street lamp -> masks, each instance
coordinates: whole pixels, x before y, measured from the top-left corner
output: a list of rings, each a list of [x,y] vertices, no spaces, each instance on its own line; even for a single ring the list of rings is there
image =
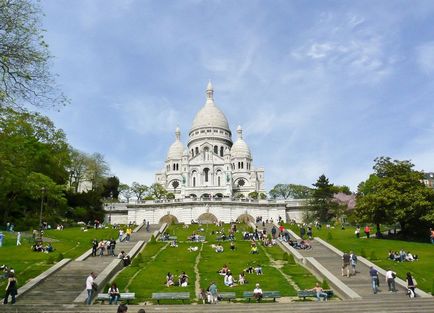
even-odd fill
[[[40,231],[40,235],[42,239],[42,216],[44,201],[44,195],[46,190],[45,187],[42,187],[41,190],[41,199],[40,214],[39,221]]]
[[[113,193],[111,190],[110,195],[110,205],[109,220],[109,225],[111,225],[111,216],[113,208]]]

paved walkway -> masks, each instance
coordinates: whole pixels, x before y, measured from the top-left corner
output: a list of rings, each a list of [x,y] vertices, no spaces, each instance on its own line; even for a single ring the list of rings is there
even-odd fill
[[[348,277],[346,276],[342,277],[341,269],[342,267],[342,257],[338,254],[316,240],[311,240],[312,249],[306,250],[296,250],[304,257],[312,257],[322,265],[327,270],[335,276],[351,289],[364,299],[371,298],[391,298],[402,298],[407,290],[397,284],[396,285],[397,292],[393,293],[389,293],[387,284],[385,281],[385,277],[381,275],[379,276],[380,284],[379,293],[373,294],[369,272],[369,267],[361,262],[359,261],[356,267],[356,275]],[[272,224],[266,224],[267,233],[271,233]],[[262,224],[258,224],[258,229],[262,229]]]
[[[24,304],[71,304],[80,294],[85,288],[85,281],[90,272],[100,273],[113,261],[115,257],[111,256],[89,257],[82,261],[72,261],[29,291],[25,293],[17,299],[17,303]],[[116,254],[123,250],[127,253],[134,247],[137,242],[141,240],[146,241],[150,238],[154,230],[159,227],[155,226],[148,233],[143,226],[138,232],[133,233],[129,242],[118,242],[116,246]]]

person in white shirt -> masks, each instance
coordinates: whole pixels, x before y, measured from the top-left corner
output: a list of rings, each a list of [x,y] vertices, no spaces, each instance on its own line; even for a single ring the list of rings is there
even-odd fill
[[[260,287],[259,283],[257,283],[255,288],[253,292],[253,297],[259,302],[262,297],[263,293],[262,289]]]
[[[396,273],[394,272],[390,269],[389,268],[386,272],[385,277],[386,282],[388,285],[389,292],[396,292],[395,283],[395,281]]]
[[[86,302],[89,306],[92,302],[93,290],[94,279],[96,278],[96,274],[93,272],[92,271],[88,277],[87,276],[86,283],[86,288],[88,296]]]

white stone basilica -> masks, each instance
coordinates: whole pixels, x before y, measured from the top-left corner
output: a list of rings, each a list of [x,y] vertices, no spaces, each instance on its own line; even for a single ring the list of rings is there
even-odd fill
[[[253,167],[251,151],[243,138],[241,126],[237,130],[237,139],[234,143],[227,119],[222,111],[218,108],[214,102],[212,86],[209,82],[206,92],[206,102],[196,115],[189,133],[187,148],[183,145],[179,128],[175,132],[175,142],[170,146],[163,170],[156,174],[156,183],[160,183],[169,191],[175,193],[175,199],[165,199],[147,200],[134,203],[109,203],[105,204],[106,220],[110,223],[127,223],[134,222],[139,224],[146,220],[153,224],[168,222],[177,222],[189,224],[193,221],[201,223],[213,223],[220,221],[227,223],[233,221],[254,221],[257,216],[277,221],[280,216],[285,220],[292,219],[300,221],[306,204],[304,200],[280,200],[254,199],[248,195],[252,192],[265,193],[264,186],[264,169]]]
[[[169,191],[174,193],[176,198],[199,198],[248,197],[250,192],[264,193],[264,170],[260,168],[254,168],[252,162],[253,161],[250,149],[244,140],[241,127],[237,127],[237,139],[233,144],[232,135],[226,116],[214,103],[213,88],[209,81],[206,92],[206,102],[196,115],[189,133],[189,138],[186,149],[181,140],[181,134],[178,127],[175,133],[175,142],[170,146],[165,164],[165,168],[160,172],[156,174],[156,183],[160,183]]]

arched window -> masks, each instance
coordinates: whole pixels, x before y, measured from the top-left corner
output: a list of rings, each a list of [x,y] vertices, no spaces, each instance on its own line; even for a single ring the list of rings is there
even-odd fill
[[[195,149],[195,153],[196,155],[199,154],[199,149],[197,146]]]
[[[244,168],[243,164],[244,166],[244,162],[241,162],[241,166],[242,170]]]
[[[219,175],[218,177],[218,186],[222,185],[221,184],[221,179]]]
[[[194,149],[191,149],[191,155],[194,156]]]
[[[204,170],[204,181],[207,182],[208,182],[209,178],[209,170],[210,169],[206,168]]]
[[[196,185],[196,177],[193,177],[193,187],[197,186]]]
[[[173,164],[172,165],[172,169],[175,170],[177,168],[175,166],[177,165]]]
[[[218,146],[214,146],[214,153],[217,154],[218,154]]]
[[[238,169],[242,168],[241,167],[241,163],[239,161],[238,163]]]
[[[177,162],[176,167],[177,172],[179,169],[179,164]]]
[[[220,156],[223,157],[224,153],[224,149],[222,145],[220,148]]]

